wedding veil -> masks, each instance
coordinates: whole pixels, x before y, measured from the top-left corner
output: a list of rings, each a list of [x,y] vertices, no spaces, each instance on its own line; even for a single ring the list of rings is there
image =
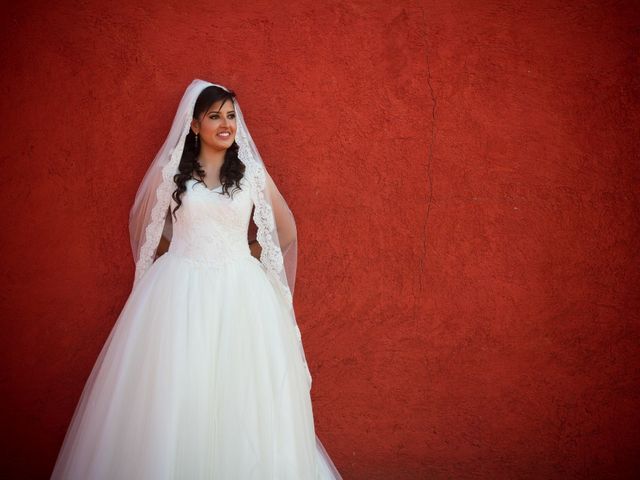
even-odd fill
[[[312,381],[293,307],[293,297],[297,260],[297,240],[294,216],[268,173],[256,146],[248,130],[238,102],[233,98],[237,121],[236,140],[239,146],[238,156],[245,165],[245,175],[250,183],[254,205],[253,219],[257,229],[256,238],[261,247],[260,260],[276,289],[283,297],[288,308],[288,314],[296,332],[301,358],[306,370],[309,390]],[[168,136],[145,174],[136,194],[129,218],[129,232],[135,267],[134,287],[153,264],[161,236],[171,241],[172,229],[170,208],[171,196],[176,187],[173,178],[177,171],[183,151],[186,137],[189,132],[196,100],[204,88],[215,85],[229,92],[225,86],[195,79],[187,88],[180,102]],[[287,232],[287,239],[293,230],[293,240],[287,245],[281,247],[279,233]]]

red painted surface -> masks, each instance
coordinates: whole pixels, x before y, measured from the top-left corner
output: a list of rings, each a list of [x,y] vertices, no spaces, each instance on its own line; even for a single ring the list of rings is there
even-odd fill
[[[314,381],[312,393],[317,431],[345,479],[473,479],[630,478],[639,469],[638,348],[638,211],[639,151],[638,14],[632,2],[278,2],[256,2],[15,2],[3,8],[0,88],[2,101],[2,320],[3,478],[48,478],[82,386],[131,288],[133,269],[127,234],[128,213],[139,181],[164,138],[184,88],[195,77],[235,88],[258,147],[298,220],[300,245],[295,304]]]

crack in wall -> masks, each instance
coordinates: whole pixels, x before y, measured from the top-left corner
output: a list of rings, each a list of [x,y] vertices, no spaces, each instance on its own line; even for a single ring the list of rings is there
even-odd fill
[[[415,334],[418,334],[418,322],[417,313],[418,301],[422,296],[424,288],[423,277],[426,262],[428,222],[433,194],[433,183],[431,169],[436,131],[436,118],[437,98],[434,91],[431,79],[430,63],[425,15],[424,8],[421,8],[423,24],[425,29],[424,38],[424,56],[426,61],[427,75],[427,83],[432,104],[430,141],[427,150],[426,175],[427,196],[426,197],[426,212],[424,218],[422,233],[422,251],[418,261],[419,266],[418,271],[418,291],[414,298],[413,313]]]

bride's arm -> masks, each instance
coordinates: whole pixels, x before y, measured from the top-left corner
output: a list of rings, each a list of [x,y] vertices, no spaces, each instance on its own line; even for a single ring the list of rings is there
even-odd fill
[[[271,200],[281,249],[284,253],[293,241],[297,240],[297,232],[294,217],[285,200],[269,174],[265,169],[266,177],[266,190]]]
[[[172,233],[172,219],[171,214],[169,209],[165,218],[165,222],[163,230],[162,235],[159,242],[154,260],[158,258],[162,255],[168,251],[170,244],[170,240],[168,239]]]
[[[159,243],[154,260],[156,259],[168,251],[170,245],[170,241],[168,240],[163,236],[162,236]]]

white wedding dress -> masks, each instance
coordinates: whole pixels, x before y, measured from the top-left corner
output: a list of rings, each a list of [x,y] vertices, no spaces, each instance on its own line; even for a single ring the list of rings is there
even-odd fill
[[[158,258],[134,287],[103,348],[86,383],[60,451],[51,478],[70,480],[160,480],[341,479],[315,432],[306,368],[299,354],[296,329],[287,316],[287,307],[261,262],[250,254],[247,233],[253,203],[245,176],[241,182],[242,191],[231,187],[232,198],[193,179],[187,181],[168,252]]]

